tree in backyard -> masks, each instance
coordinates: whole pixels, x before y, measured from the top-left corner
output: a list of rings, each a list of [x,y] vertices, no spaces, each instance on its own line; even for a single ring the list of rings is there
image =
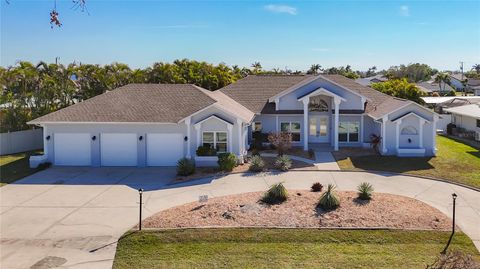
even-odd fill
[[[480,74],[480,64],[476,64],[472,66],[472,70],[476,72],[478,74]]]
[[[292,138],[292,134],[288,132],[276,132],[272,133],[268,133],[268,140],[275,148],[276,149],[279,156],[284,155],[291,148]]]
[[[410,64],[406,66],[404,65],[390,67],[386,72],[385,76],[390,79],[397,79],[406,78],[409,82],[413,82],[426,81],[430,79],[432,75],[434,75],[437,71],[433,69],[429,66],[425,64],[416,63]]]
[[[260,62],[255,62],[250,66],[254,69],[251,71],[255,74],[261,73],[262,71],[262,64],[261,66]]]
[[[396,79],[385,81],[387,82],[374,83],[370,86],[374,89],[386,94],[396,97],[410,100],[416,102],[420,104],[424,104],[424,102],[421,98],[423,94],[417,87],[416,85],[407,81],[404,77],[403,79]]]
[[[435,82],[438,83],[439,83],[440,89],[443,93],[445,90],[446,84],[449,84],[450,82],[450,75],[446,73],[438,73],[436,77],[435,78]],[[443,84],[443,88],[442,86]]]
[[[319,64],[312,64],[310,68],[307,72],[307,74],[317,74],[321,72],[322,70],[322,66]]]
[[[378,67],[374,66],[370,68],[369,68],[365,75],[366,77],[370,77],[376,75],[376,72],[377,68]]]

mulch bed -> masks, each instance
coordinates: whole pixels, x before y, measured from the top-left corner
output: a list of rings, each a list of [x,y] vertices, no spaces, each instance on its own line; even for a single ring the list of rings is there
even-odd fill
[[[264,192],[256,192],[213,198],[202,204],[195,202],[172,208],[158,213],[144,221],[144,227],[149,228],[214,227],[233,227],[244,226],[267,227],[355,227],[370,228],[379,227],[384,228],[434,230],[449,230],[451,222],[445,215],[436,209],[418,200],[396,195],[380,193],[375,193],[369,202],[358,200],[356,192],[338,192],[341,202],[341,206],[335,210],[329,212],[315,208],[321,193],[305,191],[289,191],[289,199],[282,204],[269,206],[258,201]]]

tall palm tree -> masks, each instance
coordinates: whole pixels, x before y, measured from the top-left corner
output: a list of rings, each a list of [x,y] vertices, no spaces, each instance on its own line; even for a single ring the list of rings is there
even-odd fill
[[[477,74],[480,74],[480,64],[475,64],[474,66],[473,64],[472,70],[475,70]]]
[[[310,68],[307,72],[307,74],[316,74],[320,73],[321,70],[322,72],[322,66],[319,64],[312,64]]]
[[[446,84],[449,83],[450,83],[450,75],[446,73],[438,73],[435,79],[435,82],[439,83],[440,89],[443,93],[445,90]],[[443,83],[443,88],[442,86]]]
[[[258,73],[262,71],[262,64],[261,66],[260,62],[254,62],[251,66],[253,69],[253,73],[257,74]]]

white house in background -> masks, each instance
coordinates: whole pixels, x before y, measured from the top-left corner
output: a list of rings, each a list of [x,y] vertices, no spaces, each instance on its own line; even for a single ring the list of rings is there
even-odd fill
[[[468,79],[467,83],[467,87],[468,91],[469,91],[473,92],[475,96],[480,96],[480,79]]]
[[[370,136],[374,134],[382,137],[380,148],[382,154],[405,156],[435,156],[435,125],[438,115],[424,107],[407,100],[391,97],[339,75],[252,75],[216,91],[211,92],[193,85],[179,84],[133,84],[122,87],[33,120],[28,123],[44,127],[44,156],[37,157],[39,162],[48,161],[56,165],[113,166],[174,166],[181,157],[194,158],[198,166],[215,164],[216,157],[195,156],[198,146],[208,145],[220,152],[233,152],[241,162],[249,147],[252,129],[266,133],[273,132],[291,132],[294,146],[307,150],[314,144],[330,145],[334,150],[344,147],[369,147]]]
[[[452,122],[458,127],[466,129],[468,131],[473,131],[477,134],[475,136],[476,140],[480,141],[480,103],[473,104],[462,106],[455,107],[444,109],[444,110],[452,114]]]
[[[416,83],[416,86],[423,92],[428,95],[432,95],[432,93],[437,92],[440,94],[445,94],[456,90],[450,86],[450,85],[442,83],[441,87],[440,84],[436,82],[432,81],[428,81],[426,82],[422,82]]]
[[[463,91],[465,87],[465,86],[462,81],[466,79],[466,77],[460,73],[453,73],[449,75],[450,77],[450,85],[458,91]]]

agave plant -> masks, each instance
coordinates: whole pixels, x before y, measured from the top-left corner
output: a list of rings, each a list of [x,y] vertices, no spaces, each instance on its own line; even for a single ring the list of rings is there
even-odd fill
[[[292,166],[292,162],[288,156],[286,155],[282,155],[278,156],[275,162],[275,167],[280,170],[283,171],[288,171],[291,167]]]
[[[325,210],[331,210],[335,209],[340,205],[340,201],[337,195],[334,191],[335,187],[333,184],[328,184],[326,192],[323,193],[316,207],[320,207]]]
[[[267,204],[279,204],[287,200],[288,198],[288,192],[281,182],[276,184],[272,185],[262,198],[261,201]]]
[[[358,193],[358,198],[362,200],[370,200],[372,196],[372,194],[374,190],[373,186],[369,183],[367,182],[363,182],[357,187]]]
[[[261,155],[253,155],[250,161],[250,165],[249,170],[253,172],[261,172],[264,168],[265,164],[263,160],[260,156]]]

